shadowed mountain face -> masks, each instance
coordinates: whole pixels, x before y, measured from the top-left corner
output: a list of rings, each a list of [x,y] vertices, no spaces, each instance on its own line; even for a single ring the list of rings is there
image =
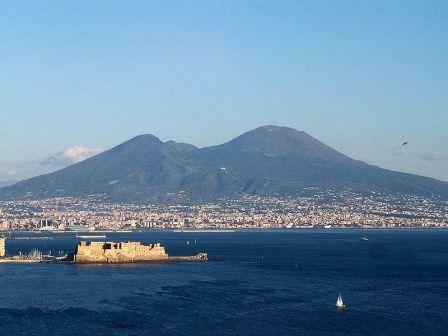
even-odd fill
[[[142,201],[151,197],[165,198],[167,194],[181,193],[192,198],[204,199],[219,196],[229,196],[243,193],[258,194],[280,194],[295,195],[309,187],[338,190],[348,188],[357,192],[379,191],[389,193],[402,193],[418,195],[448,197],[448,183],[429,178],[386,170],[354,160],[336,151],[305,133],[290,128],[275,126],[264,126],[248,132],[222,145],[201,148],[172,141],[164,142],[151,135],[141,135],[88,159],[53,173],[32,178],[4,188],[0,189],[0,198],[4,199],[29,197],[36,198],[63,196],[85,196],[95,194],[102,194],[111,200],[120,201]]]

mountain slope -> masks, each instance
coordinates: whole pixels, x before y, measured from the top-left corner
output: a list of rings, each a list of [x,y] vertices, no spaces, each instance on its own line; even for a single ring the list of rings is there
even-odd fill
[[[140,201],[153,197],[164,198],[167,194],[181,192],[193,198],[210,198],[223,195],[235,195],[240,193],[263,194],[279,193],[293,195],[308,187],[339,190],[346,188],[359,192],[364,192],[373,190],[389,193],[401,193],[421,195],[436,195],[448,198],[448,183],[429,178],[386,170],[347,157],[305,133],[290,128],[275,126],[264,126],[248,132],[226,143],[216,146],[201,148],[172,141],[164,142],[151,135],[140,135],[100,154],[51,174],[35,177],[4,188],[0,189],[0,199],[29,197],[36,198],[62,196],[84,196],[94,194],[102,194],[112,200]]]
[[[305,133],[290,128],[275,126],[264,126],[248,132],[222,145],[200,149],[192,154],[203,166],[207,164],[215,167],[222,166],[226,169],[220,172],[220,176],[227,175],[238,181],[238,185],[243,192],[264,194],[274,192],[294,194],[306,187],[317,187],[323,189],[337,189],[350,188],[355,191],[362,192],[373,190],[391,193],[406,193],[422,195],[448,195],[448,183],[425,177],[391,171],[374,166],[349,158]]]
[[[49,197],[70,195],[75,196],[83,196],[91,194],[103,194],[120,197],[127,195],[133,195],[137,200],[153,190],[169,190],[177,188],[179,178],[189,171],[180,160],[180,153],[187,152],[195,146],[179,144],[172,142],[164,143],[152,135],[144,135],[136,137],[100,154],[51,174],[43,175],[20,182],[11,187],[0,190],[0,198],[4,195],[11,197],[21,197],[27,195],[33,197]]]

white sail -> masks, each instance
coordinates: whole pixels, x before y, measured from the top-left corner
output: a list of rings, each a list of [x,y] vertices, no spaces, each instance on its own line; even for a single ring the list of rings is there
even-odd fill
[[[337,300],[336,305],[338,308],[342,308],[346,306],[344,304],[343,302],[341,294],[340,294]]]

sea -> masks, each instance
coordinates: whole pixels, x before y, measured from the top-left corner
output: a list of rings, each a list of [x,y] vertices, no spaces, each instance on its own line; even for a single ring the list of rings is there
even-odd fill
[[[192,262],[110,265],[36,264],[0,264],[0,335],[92,335],[96,336],[131,335],[416,335],[448,335],[448,230],[415,229],[409,230],[302,230],[214,232],[181,232],[155,231],[124,233],[107,233],[107,241],[124,241],[161,242],[171,255],[186,255],[207,252],[212,261],[199,263]],[[74,233],[14,233],[6,245],[8,253],[28,252],[35,248],[54,254],[73,251],[78,240]],[[343,310],[336,309],[335,303],[340,293],[346,306]],[[360,241],[365,236],[369,241]]]

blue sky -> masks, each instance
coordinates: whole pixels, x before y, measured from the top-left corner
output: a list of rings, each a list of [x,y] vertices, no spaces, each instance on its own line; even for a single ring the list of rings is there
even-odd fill
[[[23,162],[45,158],[73,146],[108,148],[138,134],[151,133],[165,140],[171,139],[203,146],[221,143],[259,125],[275,124],[288,126],[303,130],[349,156],[388,168],[448,179],[448,1],[113,1],[4,1],[0,2],[0,163]],[[400,148],[401,141],[409,141],[408,147]]]

